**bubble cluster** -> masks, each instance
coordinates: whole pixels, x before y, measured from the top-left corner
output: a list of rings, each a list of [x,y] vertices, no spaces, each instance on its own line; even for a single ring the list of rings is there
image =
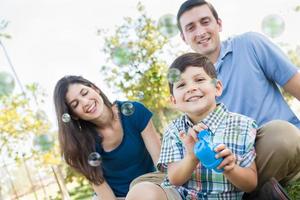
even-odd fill
[[[11,91],[13,91],[15,87],[15,83],[14,79],[12,75],[6,72],[0,72],[0,96],[4,95],[8,95],[9,94],[13,92]]]
[[[274,38],[280,36],[284,31],[285,27],[285,23],[282,17],[278,15],[274,14],[273,14],[265,17],[262,22],[262,31],[267,35],[272,38]]]
[[[93,167],[96,167],[100,166],[101,162],[101,155],[97,152],[92,152],[88,157],[88,164]]]
[[[170,68],[172,69],[169,69],[167,76],[168,82],[169,80],[169,83],[173,84],[179,81],[181,77],[181,73],[180,70],[179,70],[175,68]]]
[[[176,19],[174,15],[170,14],[166,14],[161,17],[160,18],[158,22],[158,28],[162,35],[164,35],[166,37],[172,37],[178,34],[178,31]]]
[[[127,102],[123,104],[122,104],[121,108],[121,112],[126,116],[129,116],[133,114],[135,110],[134,105],[132,103],[128,102]]]
[[[139,100],[143,100],[144,98],[144,93],[140,91],[138,92],[137,92],[136,96]]]
[[[71,118],[71,117],[68,113],[64,113],[62,116],[62,120],[65,124],[66,123],[70,122]]]

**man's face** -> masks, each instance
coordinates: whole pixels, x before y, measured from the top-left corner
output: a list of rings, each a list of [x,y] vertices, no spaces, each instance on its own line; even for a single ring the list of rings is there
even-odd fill
[[[219,33],[222,28],[220,19],[216,20],[213,15],[211,11],[207,5],[200,5],[202,6],[197,6],[187,11],[182,14],[179,20],[180,25],[182,29],[182,35],[181,33],[182,39],[196,52],[208,56],[210,59],[218,57],[220,50],[220,40]]]

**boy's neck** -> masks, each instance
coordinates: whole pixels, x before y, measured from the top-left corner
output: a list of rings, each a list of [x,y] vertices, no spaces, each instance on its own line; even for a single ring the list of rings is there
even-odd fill
[[[198,123],[204,119],[211,113],[216,109],[217,105],[218,104],[215,104],[206,111],[201,113],[186,113],[189,118],[193,124],[197,124]]]

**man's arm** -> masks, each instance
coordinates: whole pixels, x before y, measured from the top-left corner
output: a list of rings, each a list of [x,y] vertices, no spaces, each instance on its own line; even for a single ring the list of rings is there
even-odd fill
[[[289,93],[300,101],[300,72],[297,72],[283,87],[284,90]]]

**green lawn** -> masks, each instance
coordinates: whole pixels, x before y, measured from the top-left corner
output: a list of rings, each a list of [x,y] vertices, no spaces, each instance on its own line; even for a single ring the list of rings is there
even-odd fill
[[[300,198],[300,180],[293,183],[294,184],[289,185],[285,188],[287,191],[292,200],[299,200]]]

